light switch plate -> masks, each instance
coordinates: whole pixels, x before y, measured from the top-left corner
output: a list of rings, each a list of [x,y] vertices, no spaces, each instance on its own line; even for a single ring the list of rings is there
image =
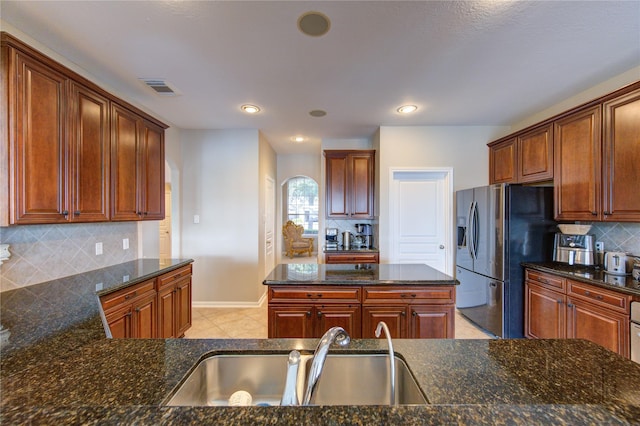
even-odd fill
[[[193,223],[195,224],[199,224],[200,222],[200,216],[198,215],[194,215],[193,219]]]
[[[129,239],[127,238],[125,238],[122,240],[123,244],[123,250],[125,250],[129,249]]]
[[[604,243],[599,241],[595,243],[596,252],[604,252]]]
[[[103,246],[102,242],[99,242],[95,244],[95,251],[96,255],[102,255],[103,253]]]

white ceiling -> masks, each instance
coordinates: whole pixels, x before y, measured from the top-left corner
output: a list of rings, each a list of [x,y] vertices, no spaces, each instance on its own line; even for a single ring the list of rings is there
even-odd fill
[[[479,1],[475,2],[431,1],[148,1],[1,1],[1,19],[78,65],[119,95],[183,129],[259,128],[278,153],[318,153],[320,139],[369,138],[380,125],[510,125],[594,85],[640,65],[640,1]],[[297,17],[310,10],[322,12],[332,20],[329,33],[321,37],[309,37],[297,31]],[[177,98],[160,97],[137,80],[142,77],[165,78],[183,93]],[[395,108],[408,102],[420,106],[417,114],[400,117]],[[239,112],[243,103],[259,104],[263,112],[252,117]],[[327,117],[313,118],[307,114],[312,109],[327,110]],[[310,142],[296,145],[289,138],[301,134]]]

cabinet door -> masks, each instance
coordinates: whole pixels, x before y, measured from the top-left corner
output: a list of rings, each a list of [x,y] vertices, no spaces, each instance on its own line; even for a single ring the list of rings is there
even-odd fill
[[[350,217],[366,219],[372,218],[374,214],[374,207],[373,203],[374,197],[374,155],[370,152],[359,154],[351,154],[349,157],[350,165],[349,169],[350,175],[350,182],[348,194],[348,201],[350,204]]]
[[[554,129],[554,174],[555,216],[556,220],[586,220],[591,221],[600,219],[601,203],[601,156],[600,152],[601,146],[601,107],[597,106],[571,115],[555,122]]]
[[[359,305],[320,305],[315,307],[316,313],[316,324],[315,337],[320,337],[328,330],[333,327],[338,326],[344,328],[351,338],[361,338],[361,320],[362,317]]]
[[[140,192],[139,197],[141,204],[142,219],[156,220],[160,220],[164,219],[164,188],[165,184],[164,179],[164,130],[149,123],[145,122],[142,131],[140,149],[140,156],[142,168],[141,172],[139,176],[141,180],[139,184]]]
[[[408,338],[454,338],[454,327],[455,316],[454,312],[455,308],[452,306],[432,305],[410,305],[409,329]]]
[[[518,175],[517,179],[518,183],[537,182],[553,179],[553,125],[546,125],[521,135],[517,139],[517,163]]]
[[[139,149],[140,122],[137,116],[129,111],[113,103],[112,107],[111,152],[111,202],[112,210],[111,219],[115,221],[128,221],[140,219],[139,211],[138,184],[140,180],[138,175],[140,170],[138,153]]]
[[[628,358],[630,357],[629,342],[629,316],[617,313],[604,308],[599,307],[578,299],[568,298],[567,322],[568,326],[567,333],[567,338],[580,338],[589,340]]]
[[[489,167],[490,171],[490,184],[503,183],[515,183],[517,180],[516,151],[516,143],[515,139],[512,139],[498,144],[490,148],[490,163]]]
[[[109,127],[108,123],[109,113],[109,103],[107,99],[80,85],[72,82],[70,94],[71,110],[69,140],[70,145],[69,156],[70,161],[69,184],[69,192],[71,201],[70,214],[70,220],[88,222],[109,220]]]
[[[566,325],[565,321],[566,311],[566,295],[547,289],[528,281],[526,283],[525,308],[525,336],[531,338],[566,338]]]
[[[368,264],[370,263],[375,264],[379,263],[379,257],[378,253],[331,253],[329,254],[325,254],[325,262],[328,264]]]
[[[640,197],[637,192],[640,180],[640,89],[604,104],[603,177],[603,220],[617,222],[623,221],[640,222]]]
[[[326,211],[327,217],[334,218],[345,218],[349,216],[347,193],[347,171],[347,154],[339,155],[332,154],[326,156]]]
[[[176,303],[176,293],[174,285],[170,285],[162,288],[158,291],[158,338],[172,338],[178,336],[176,328],[177,322],[175,309]]]
[[[191,304],[192,294],[192,288],[191,277],[187,277],[177,282],[175,286],[175,307],[176,329],[176,336],[179,337],[183,336],[186,331],[191,327],[192,321],[192,308]]]
[[[403,338],[407,337],[407,306],[363,306],[362,338],[375,338],[375,330],[379,321],[384,321],[388,327],[392,338]]]
[[[133,317],[132,321],[133,329],[133,337],[138,338],[156,338],[157,336],[156,328],[157,320],[156,292],[153,292],[133,304]]]
[[[10,49],[15,61],[15,76],[9,87],[15,87],[15,108],[13,121],[16,127],[11,130],[15,136],[9,138],[11,145],[10,151],[16,153],[10,195],[12,205],[10,222],[14,224],[47,223],[62,223],[68,221],[68,202],[66,190],[66,173],[67,165],[65,125],[66,118],[65,103],[67,78],[28,56]]]
[[[127,305],[106,315],[106,320],[111,332],[112,338],[132,338],[132,309],[131,305]]]
[[[269,321],[269,338],[311,338],[316,337],[315,334],[313,318],[313,305],[300,305],[272,306],[270,305],[268,309]]]

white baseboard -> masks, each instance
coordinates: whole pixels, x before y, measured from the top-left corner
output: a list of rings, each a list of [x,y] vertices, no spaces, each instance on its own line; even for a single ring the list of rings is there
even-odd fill
[[[192,308],[257,308],[262,306],[265,302],[267,298],[267,291],[265,291],[257,302],[226,302],[222,301],[210,302],[202,302],[192,301]]]

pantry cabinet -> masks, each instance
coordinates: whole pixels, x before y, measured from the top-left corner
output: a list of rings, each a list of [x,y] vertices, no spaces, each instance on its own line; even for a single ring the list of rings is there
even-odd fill
[[[554,275],[533,270],[527,269],[525,273],[525,336],[529,338],[580,338],[592,341],[625,357],[630,357],[629,329],[630,313],[630,304],[632,296]]]
[[[374,185],[375,151],[371,150],[325,150],[324,154],[326,159],[326,214],[328,218],[369,219],[374,218]]]
[[[0,128],[1,135],[0,156],[0,226],[23,224],[44,224],[78,222],[102,222],[112,220],[162,219],[164,215],[164,130],[166,126],[25,44],[3,32],[1,36],[2,74],[2,95],[0,110],[7,119]]]

